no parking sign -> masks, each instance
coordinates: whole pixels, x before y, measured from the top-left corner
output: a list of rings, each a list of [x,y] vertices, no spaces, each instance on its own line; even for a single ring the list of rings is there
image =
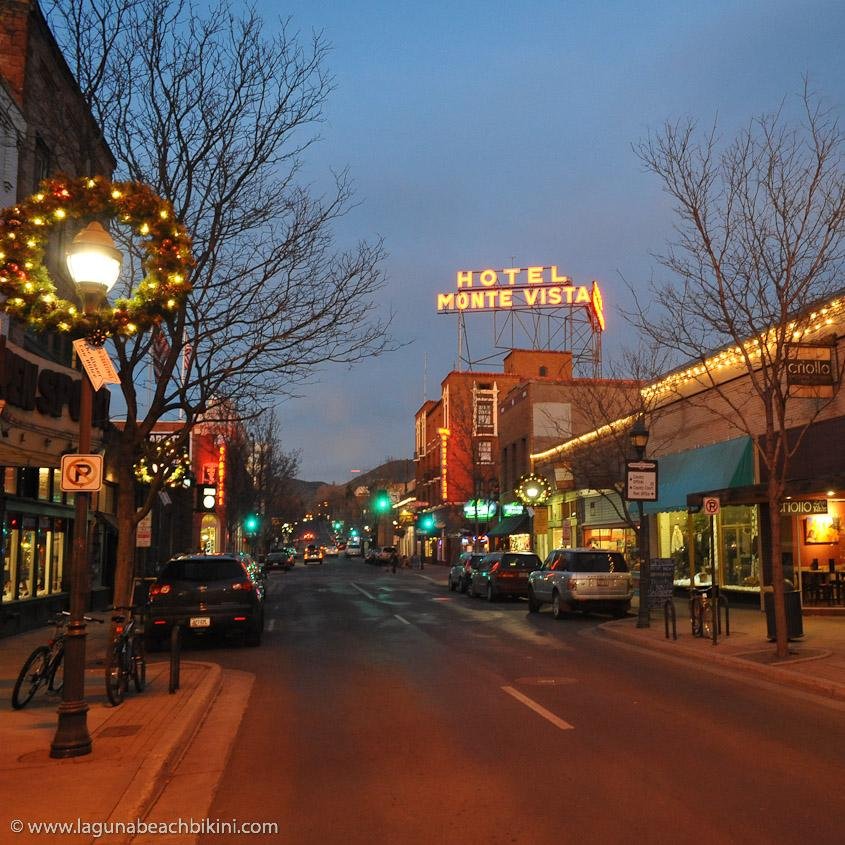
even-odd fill
[[[703,498],[702,504],[702,508],[705,513],[711,516],[717,515],[720,511],[720,498],[713,496],[708,496]]]

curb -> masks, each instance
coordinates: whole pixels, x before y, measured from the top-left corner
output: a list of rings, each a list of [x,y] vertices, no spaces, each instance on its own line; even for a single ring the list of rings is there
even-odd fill
[[[205,667],[206,673],[182,709],[171,724],[168,734],[172,739],[162,748],[152,748],[135,773],[125,791],[110,813],[109,822],[125,821],[129,819],[144,818],[156,801],[168,777],[176,767],[202,724],[207,713],[222,688],[222,668],[219,664],[195,661],[183,661],[181,667]]]
[[[826,679],[806,676],[776,667],[762,665],[752,661],[714,652],[707,655],[706,663],[713,663],[743,674],[753,674],[760,678],[780,685],[794,687],[804,691],[845,702],[845,685]],[[612,623],[605,623],[598,626],[603,636],[623,641],[630,645],[674,657],[696,665],[700,665],[705,661],[699,661],[683,650],[675,648],[672,643],[632,636]]]

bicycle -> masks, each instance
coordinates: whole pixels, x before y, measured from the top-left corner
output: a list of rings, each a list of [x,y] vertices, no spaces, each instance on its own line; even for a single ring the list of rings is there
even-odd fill
[[[697,590],[690,600],[690,610],[692,633],[694,637],[712,638],[713,630],[713,612],[712,605],[713,601],[710,594],[710,588],[702,590]]]
[[[128,621],[125,615],[116,614],[111,618],[115,625],[115,635],[109,651],[105,673],[106,694],[110,703],[114,706],[121,705],[128,690],[130,676],[132,678],[136,692],[142,692],[146,684],[146,661],[143,644],[143,637],[134,615],[135,606],[120,606],[112,609],[116,611],[129,611],[130,615]]]
[[[45,686],[50,693],[59,694],[63,687],[63,661],[64,657],[67,619],[71,614],[67,611],[60,611],[51,623],[55,625],[55,631],[48,644],[36,647],[24,663],[13,688],[11,702],[14,709],[21,709],[28,704],[40,687]],[[83,616],[85,621],[102,623],[104,620]]]

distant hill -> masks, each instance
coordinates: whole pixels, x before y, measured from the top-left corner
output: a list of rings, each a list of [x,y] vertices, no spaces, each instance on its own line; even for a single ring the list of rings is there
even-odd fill
[[[314,499],[316,491],[321,487],[325,485],[325,482],[317,481],[306,481],[298,479],[292,479],[290,482],[292,494],[300,499],[304,502],[309,503]]]
[[[414,479],[415,473],[414,461],[410,459],[393,459],[364,473],[356,474],[346,485],[355,487],[364,486],[374,488],[381,484],[406,483]]]
[[[414,461],[410,459],[392,459],[366,472],[355,475],[347,482],[332,486],[338,489],[350,488],[353,490],[361,486],[373,489],[384,485],[406,483],[413,480],[415,474]],[[317,491],[324,487],[333,487],[326,482],[295,479],[291,482],[293,493],[300,497],[303,502],[309,503],[314,501]]]

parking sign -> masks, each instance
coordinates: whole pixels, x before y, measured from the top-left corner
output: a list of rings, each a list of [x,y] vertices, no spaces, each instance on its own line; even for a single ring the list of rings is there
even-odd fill
[[[714,516],[720,512],[720,498],[713,496],[708,496],[703,498],[702,504],[702,508],[705,513],[709,515]]]

